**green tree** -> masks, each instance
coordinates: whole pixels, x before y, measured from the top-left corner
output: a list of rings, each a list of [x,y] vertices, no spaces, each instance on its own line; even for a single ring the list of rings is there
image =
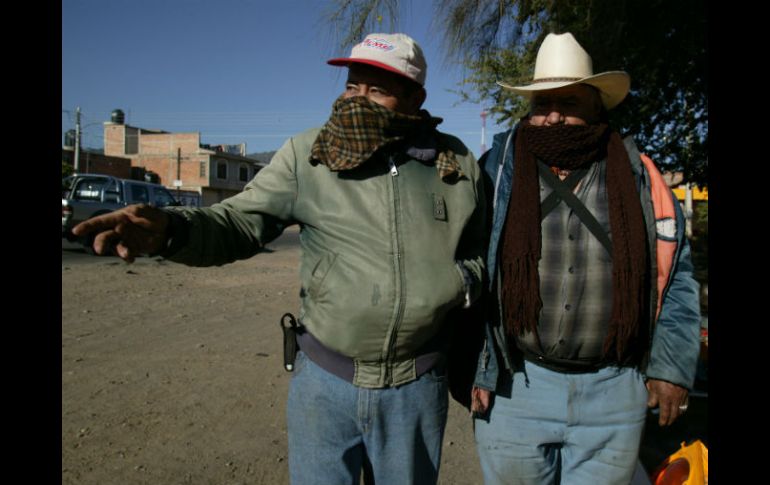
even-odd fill
[[[631,92],[623,103],[610,112],[611,122],[624,134],[633,134],[641,149],[650,155],[663,170],[683,170],[686,179],[704,187],[707,179],[708,115],[707,30],[707,7],[703,0],[434,0],[435,15],[443,40],[445,61],[463,63],[467,74],[458,92],[460,100],[492,103],[491,111],[499,123],[512,123],[526,113],[527,105],[523,99],[497,85],[496,80],[525,84],[531,79],[538,47],[548,32],[571,32],[592,56],[595,72],[610,70],[626,70],[632,77]],[[327,16],[339,47],[345,49],[359,41],[368,31],[384,29],[383,18],[392,31],[409,2],[395,0],[335,0],[333,10]]]
[[[64,161],[62,161],[62,178],[64,178],[74,173],[74,168],[71,164]]]

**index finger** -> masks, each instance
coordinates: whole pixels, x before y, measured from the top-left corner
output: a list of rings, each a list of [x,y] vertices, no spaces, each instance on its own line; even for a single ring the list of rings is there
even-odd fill
[[[667,403],[662,403],[659,407],[659,426],[666,426],[672,423],[673,421],[672,411],[671,410]]]
[[[120,211],[115,211],[113,212],[94,217],[80,223],[72,228],[72,233],[79,236],[95,231],[99,231],[114,228],[117,224],[123,220],[124,216]]]

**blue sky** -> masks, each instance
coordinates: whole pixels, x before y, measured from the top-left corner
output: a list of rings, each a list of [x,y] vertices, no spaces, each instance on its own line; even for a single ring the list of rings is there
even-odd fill
[[[322,14],[331,7],[331,1],[321,0],[62,0],[62,134],[75,126],[75,107],[80,107],[84,147],[103,148],[102,125],[116,108],[124,111],[128,125],[177,132],[201,132],[202,143],[215,144],[246,143],[248,153],[276,150],[289,136],[327,121],[333,100],[343,91],[347,69],[326,65],[328,58],[345,56],[350,52],[337,50]],[[459,136],[478,158],[481,141],[481,105],[461,102],[454,92],[464,75],[460,66],[444,64],[437,27],[432,24],[433,1],[416,0],[406,3],[400,23],[392,30],[386,20],[381,31],[402,31],[410,35],[422,46],[428,61],[426,109],[445,120],[438,129]],[[491,146],[491,135],[503,129],[488,118],[486,143]]]

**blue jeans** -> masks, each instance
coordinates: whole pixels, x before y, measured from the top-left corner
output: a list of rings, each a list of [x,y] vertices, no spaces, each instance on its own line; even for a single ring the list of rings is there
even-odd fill
[[[567,374],[555,372],[525,361],[525,373],[517,372],[495,395],[488,420],[475,419],[475,435],[485,484],[537,484],[629,485],[635,468],[646,414],[647,391],[641,374],[637,369],[608,367],[594,373]]]
[[[445,374],[432,371],[407,384],[394,388],[372,389],[358,387],[320,368],[303,353],[299,351],[290,384],[287,411],[290,480],[293,485],[325,484],[336,485],[359,485],[364,455],[370,460],[376,485],[433,484],[437,482],[443,435],[447,418],[448,402],[448,389]]]

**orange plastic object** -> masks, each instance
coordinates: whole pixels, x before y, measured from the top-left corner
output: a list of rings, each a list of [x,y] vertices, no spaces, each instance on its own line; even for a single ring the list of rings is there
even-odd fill
[[[668,457],[663,462],[651,476],[651,480],[654,485],[708,485],[708,451],[705,445],[699,440],[696,440],[687,446],[683,441],[679,450]]]

